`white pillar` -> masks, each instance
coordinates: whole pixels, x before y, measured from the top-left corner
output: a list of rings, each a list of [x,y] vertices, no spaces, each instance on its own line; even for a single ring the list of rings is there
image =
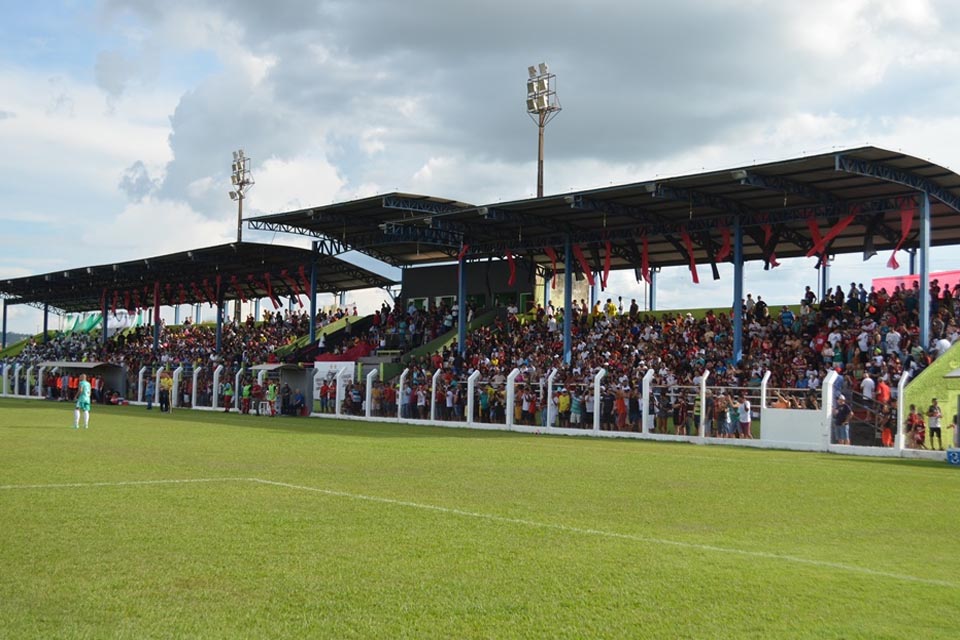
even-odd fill
[[[699,437],[703,438],[707,437],[706,428],[708,416],[707,415],[707,404],[706,399],[707,383],[711,373],[709,370],[705,370],[702,377],[700,385],[700,396],[699,400],[701,409],[700,414],[700,423],[698,426]],[[764,379],[764,384],[769,375],[769,371]]]
[[[137,402],[143,402],[144,390],[144,381],[145,375],[149,368],[146,366],[142,366],[138,373]]]
[[[650,397],[652,381],[654,374],[653,369],[648,369],[643,378],[641,387],[642,391],[642,395],[641,400],[642,404],[641,409],[642,423],[641,432],[644,433],[652,432],[654,426],[650,418]]]
[[[160,372],[164,370],[162,366],[157,368],[154,377],[155,377],[154,400],[153,398],[154,404],[159,406],[160,398]]]
[[[4,396],[8,395],[8,375],[9,365],[3,363],[0,367],[0,395]]]
[[[16,363],[14,366],[12,395],[15,396],[21,395],[19,394],[20,386],[19,382],[20,380],[20,373],[22,369],[22,365],[20,363]]]
[[[761,402],[760,409],[761,407],[761,421],[762,419],[762,410],[767,408],[768,404],[768,386],[769,380],[771,376],[771,373],[768,369],[764,374],[761,381],[761,394],[760,398]]]
[[[405,393],[404,391],[406,382],[410,372],[410,368],[405,368],[401,374],[399,379],[399,383],[397,393],[397,418],[398,422],[402,417],[402,409],[405,400],[409,401],[409,396],[404,397]]]
[[[216,367],[213,374],[213,384],[211,408],[217,409],[219,405],[219,388],[220,378],[225,367],[221,364]]]
[[[180,385],[183,373],[183,366],[179,365],[173,372],[173,383],[171,391],[172,396],[170,400],[170,404],[171,408],[181,408],[181,400]]]
[[[603,379],[607,373],[605,369],[601,368],[594,377],[593,383],[595,400],[594,403],[593,428],[594,433],[600,433],[601,398],[601,384]]]
[[[833,387],[836,380],[839,376],[835,370],[831,369],[822,381],[822,403],[821,407],[823,424],[821,433],[823,450],[828,450],[830,444],[832,439],[832,413],[834,401]]]
[[[196,366],[193,371],[192,378],[191,403],[191,408],[197,408],[198,383],[198,378],[203,369],[203,366]]]
[[[430,420],[435,422],[436,418],[437,392],[438,381],[443,369],[437,369],[432,377],[430,408]]]
[[[36,390],[38,385],[34,384],[31,389],[30,380],[34,379],[35,384],[37,379],[33,378],[33,373],[36,368],[32,365],[27,368],[26,375],[27,383],[26,392],[26,396],[29,397],[36,395]]]
[[[515,390],[515,381],[520,372],[519,368],[514,368],[508,375],[506,383],[507,387],[506,408],[506,426],[508,429],[513,428],[514,424]]]
[[[475,424],[474,413],[475,415],[475,390],[476,382],[480,376],[480,370],[476,370],[468,377],[467,386],[467,403],[466,407],[467,415],[467,425],[471,426]]]
[[[241,402],[241,386],[244,373],[243,367],[241,367],[235,376],[234,385],[234,407],[239,413]]]
[[[550,427],[554,426],[553,419],[556,415],[553,411],[553,407],[552,403],[554,395],[553,392],[553,382],[558,372],[558,368],[552,368],[547,378],[547,390],[546,407],[547,417],[545,425],[546,427]]]
[[[335,407],[335,414],[337,417],[341,416],[343,401],[345,397],[345,388],[344,381],[349,373],[349,367],[345,366],[339,369],[336,374],[335,379],[336,392],[335,397],[336,406]]]
[[[905,388],[911,376],[911,371],[903,371],[901,378],[898,384],[897,407],[896,418],[897,422],[896,426],[894,447],[898,452],[902,452],[905,448],[906,443],[903,432],[903,426],[905,422]]]
[[[37,395],[38,398],[44,398],[45,378],[45,372],[47,367],[39,367],[38,377],[37,378],[38,382]]]
[[[374,382],[380,373],[376,367],[368,373],[366,377],[365,402],[365,414],[366,418],[372,417],[372,391]]]

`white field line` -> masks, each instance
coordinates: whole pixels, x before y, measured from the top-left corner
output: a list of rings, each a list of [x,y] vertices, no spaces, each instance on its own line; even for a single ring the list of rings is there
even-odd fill
[[[859,566],[774,553],[678,541],[554,523],[549,523],[502,516],[389,498],[339,491],[256,478],[223,477],[219,478],[175,479],[107,482],[71,483],[17,485],[0,485],[0,490],[113,487],[225,482],[248,482],[370,502],[411,508],[502,523],[566,532],[582,535],[602,537],[724,554],[776,560],[878,577],[951,588],[960,588],[958,583],[877,570]]]
[[[252,482],[339,497],[424,510],[502,523],[547,529],[590,536],[595,536],[683,548],[701,551],[776,560],[904,581],[953,588],[960,588],[960,584],[952,582],[871,569],[859,566],[760,551],[739,549],[642,536],[630,534],[501,516],[433,505],[306,486],[255,478],[249,478]]]
[[[210,478],[188,479],[174,479],[104,482],[72,483],[46,484],[26,484],[0,485],[0,490],[35,489],[74,488],[111,487],[176,484],[249,481],[248,478],[233,478]]]

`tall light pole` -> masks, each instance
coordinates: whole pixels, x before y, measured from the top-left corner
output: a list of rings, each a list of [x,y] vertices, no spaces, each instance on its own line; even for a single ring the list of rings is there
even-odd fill
[[[550,122],[562,109],[556,94],[556,76],[550,72],[546,62],[538,65],[528,67],[527,95],[526,102],[528,114],[538,127],[537,198],[543,197],[544,132],[546,124]]]
[[[243,201],[246,193],[255,183],[250,170],[251,163],[251,159],[245,156],[242,148],[233,152],[233,158],[231,180],[234,190],[229,192],[230,198],[238,203],[237,236],[237,241],[242,242],[242,223]]]
[[[231,180],[234,189],[229,192],[230,198],[238,203],[237,234],[237,243],[242,242],[242,227],[243,201],[246,193],[255,183],[250,170],[252,160],[244,155],[243,148],[233,152],[233,158]],[[235,304],[235,319],[238,325],[240,323],[241,301],[238,297]]]

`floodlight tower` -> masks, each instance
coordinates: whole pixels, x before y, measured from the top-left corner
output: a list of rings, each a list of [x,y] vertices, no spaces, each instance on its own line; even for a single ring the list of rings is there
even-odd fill
[[[250,170],[251,160],[244,155],[243,148],[233,152],[231,182],[234,187],[229,193],[230,198],[238,203],[237,236],[237,243],[242,242],[242,225],[243,203],[246,193],[255,183]],[[240,324],[241,301],[238,297],[235,306],[235,321]]]
[[[526,101],[528,114],[538,127],[537,198],[543,197],[544,132],[546,124],[550,122],[562,109],[556,94],[556,76],[550,72],[547,64],[542,62],[538,66],[528,66],[527,96]]]
[[[238,203],[237,242],[242,242],[242,221],[243,201],[246,193],[255,183],[250,170],[251,162],[250,158],[245,156],[242,148],[233,152],[233,157],[231,181],[234,188],[229,194],[230,198]]]

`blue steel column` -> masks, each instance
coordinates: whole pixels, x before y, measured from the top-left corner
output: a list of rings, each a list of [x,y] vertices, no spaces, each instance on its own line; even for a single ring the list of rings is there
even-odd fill
[[[550,299],[550,288],[553,276],[555,278],[555,273],[551,278],[547,278],[544,274],[543,295],[544,302],[543,303],[544,309],[547,309],[549,307]]]
[[[649,290],[649,303],[648,307],[651,312],[656,310],[656,297],[657,275],[659,272],[659,268],[651,268],[649,273],[650,277]]]
[[[916,264],[916,260],[917,252],[915,248],[910,248],[912,249],[908,249],[909,257],[909,275],[916,275],[917,271]]]
[[[821,300],[822,303],[830,294],[829,275],[829,256],[825,255],[822,260],[820,270]]]
[[[458,292],[457,296],[458,306],[458,332],[457,336],[458,344],[458,350],[461,355],[465,354],[466,332],[466,319],[467,315],[466,310],[466,292],[467,288],[466,281],[466,260],[465,256],[461,256],[458,269]]]
[[[564,308],[563,323],[563,358],[565,363],[570,364],[572,355],[571,350],[572,294],[572,273],[573,269],[572,254],[572,244],[571,237],[566,235],[564,245]]]
[[[919,277],[919,332],[920,346],[925,350],[929,348],[930,312],[929,277],[930,228],[931,224],[930,217],[930,201],[928,192],[922,192],[920,215],[919,260],[920,264]]]
[[[734,285],[732,314],[733,318],[733,360],[735,365],[742,359],[743,343],[743,317],[742,312],[744,264],[743,257],[743,235],[740,217],[736,216],[734,224]]]
[[[43,326],[43,342],[47,343],[49,339],[48,336],[48,329],[49,309],[49,305],[45,303],[44,307]]]
[[[317,297],[317,254],[319,250],[319,242],[315,240],[312,244],[311,257],[310,286],[309,297],[310,307],[309,330],[309,340],[311,345],[316,342]]]
[[[598,293],[597,289],[596,278],[594,279],[595,284],[590,286],[590,304],[591,312],[596,305],[598,301]]]
[[[180,323],[180,306],[178,303],[174,308],[174,325],[179,325]]]

